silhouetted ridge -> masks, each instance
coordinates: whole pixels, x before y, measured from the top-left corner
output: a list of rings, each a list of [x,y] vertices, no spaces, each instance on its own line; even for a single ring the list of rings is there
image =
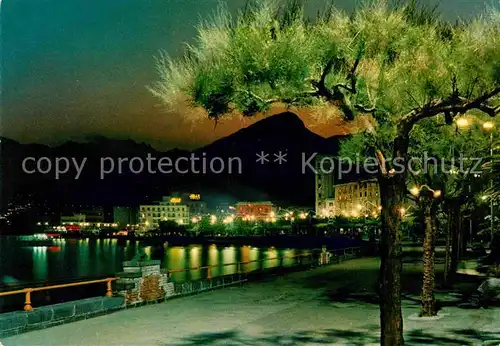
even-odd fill
[[[302,120],[295,113],[289,112],[284,112],[266,118],[261,120],[247,128],[253,131],[268,130],[276,130],[276,131],[285,129],[295,131],[300,131],[306,128]]]
[[[165,152],[157,151],[148,144],[140,143],[127,139],[121,140],[111,139],[101,136],[92,136],[87,142],[70,141],[55,147],[34,144],[24,145],[8,139],[2,140],[1,153],[4,160],[2,176],[4,186],[3,197],[8,198],[20,194],[36,195],[48,200],[91,204],[116,205],[137,204],[147,200],[152,200],[172,192],[181,190],[191,186],[195,189],[206,187],[241,200],[251,200],[257,198],[285,201],[295,204],[314,205],[314,173],[310,170],[303,171],[303,157],[308,158],[316,154],[337,155],[339,143],[343,136],[326,139],[310,131],[296,114],[288,112],[275,115],[270,116],[215,142],[192,152],[176,149]],[[141,158],[145,163],[148,155],[154,158],[169,157],[174,164],[178,157],[189,158],[193,153],[198,159],[205,158],[209,168],[204,170],[200,167],[201,161],[197,161],[197,172],[180,173],[174,171],[166,174],[153,167],[156,172],[150,173],[145,164],[143,172],[135,173],[128,169],[128,162],[124,163],[123,173],[118,173],[116,165],[114,171],[101,180],[100,173],[101,158],[111,158],[118,162],[119,158]],[[81,162],[83,158],[88,158],[83,171],[78,180],[74,179],[75,169],[56,180],[52,174],[27,174],[21,170],[23,158],[29,157],[68,157],[77,159]],[[210,161],[215,158],[225,161],[226,170],[219,172],[211,172]],[[242,167],[234,165],[232,173],[227,170],[229,158],[239,158]],[[257,161],[259,153],[267,154],[267,162],[263,163]],[[285,160],[281,164],[275,160],[280,152]],[[184,161],[179,169],[185,169],[192,166]]]

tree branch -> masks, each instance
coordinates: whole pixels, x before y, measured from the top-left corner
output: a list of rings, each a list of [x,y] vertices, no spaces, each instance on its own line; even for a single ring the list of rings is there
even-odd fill
[[[361,59],[359,56],[355,61],[352,68],[351,69],[348,74],[346,79],[350,82],[350,85],[348,85],[340,83],[335,85],[334,88],[342,88],[353,94],[357,94],[357,87],[356,89],[357,80],[356,71]]]
[[[274,98],[268,99],[266,100],[252,92],[252,91],[240,89],[239,88],[238,92],[241,92],[246,93],[253,98],[263,103],[268,104],[269,104],[281,101],[280,100],[279,98]]]
[[[332,70],[334,63],[334,57],[331,57],[327,63],[323,71],[320,79],[318,83],[319,83],[320,86],[325,87],[325,83],[326,77],[330,72]]]
[[[368,108],[362,105],[358,104],[354,106],[355,109],[362,112],[367,113],[372,113],[376,111],[376,108],[374,107]]]
[[[497,107],[492,107],[485,104],[480,104],[482,105],[478,106],[478,109],[487,114],[491,117],[495,117],[496,115],[500,113],[500,105],[496,106]]]
[[[385,158],[383,154],[380,150],[377,150],[376,153],[377,160],[379,165],[380,171],[381,172],[383,176],[386,176],[388,174],[386,166],[386,162]]]
[[[322,73],[319,81],[315,80],[310,81],[316,90],[315,92],[308,94],[309,96],[323,98],[329,103],[341,110],[347,120],[354,120],[355,110],[367,113],[372,113],[376,111],[376,107],[367,107],[360,104],[353,106],[351,106],[346,98],[346,95],[339,89],[343,89],[352,94],[357,94],[357,79],[356,72],[362,57],[357,57],[353,65],[346,78],[349,83],[349,85],[341,83],[336,84],[330,89],[325,86],[325,81],[328,74],[332,69],[335,63],[335,59],[333,56],[327,63]]]
[[[445,121],[446,125],[451,125],[453,122],[453,118],[454,116],[450,113],[452,112],[446,111],[448,112],[444,112],[445,117]]]
[[[410,193],[412,192],[408,190],[406,191],[407,195],[406,198],[411,200],[415,202],[419,201],[418,200],[418,199]]]
[[[431,101],[422,107],[417,107],[402,117],[398,125],[396,138],[394,140],[394,147],[393,158],[401,158],[405,159],[408,151],[410,133],[413,127],[418,121],[438,115],[443,113],[448,115],[448,117],[466,113],[468,110],[477,109],[483,111],[488,111],[493,116],[497,114],[496,110],[491,112],[490,107],[486,108],[488,101],[500,93],[500,87],[493,88],[493,90],[482,95],[473,100],[462,99],[457,94],[456,88],[454,85],[452,94],[446,100],[440,99]]]
[[[449,117],[453,115],[462,114],[473,109],[477,109],[482,111],[493,117],[498,114],[500,110],[500,106],[492,107],[487,105],[487,101],[500,93],[500,86],[490,91],[473,100],[469,100],[462,98],[453,96],[446,100],[439,99],[427,103],[424,107],[415,109],[404,116],[401,120],[399,127],[400,134],[405,135],[409,135],[409,132],[415,123],[423,119],[428,118],[443,113]]]

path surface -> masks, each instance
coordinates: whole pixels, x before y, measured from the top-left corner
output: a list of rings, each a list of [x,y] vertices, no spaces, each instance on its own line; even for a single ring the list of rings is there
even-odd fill
[[[161,304],[145,306],[73,323],[23,334],[1,340],[5,346],[56,345],[152,345],[178,346],[186,345],[263,345],[377,345],[379,336],[379,310],[373,292],[378,272],[378,260],[364,258],[303,272],[290,274],[263,282],[257,282],[172,300]],[[406,299],[403,303],[405,336],[408,345],[500,345],[500,309],[466,310],[455,307],[442,308],[441,313],[448,314],[436,321],[415,321],[411,316],[419,313],[419,304]]]

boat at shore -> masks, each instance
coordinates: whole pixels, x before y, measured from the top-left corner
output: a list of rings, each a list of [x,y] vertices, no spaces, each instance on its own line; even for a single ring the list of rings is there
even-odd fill
[[[23,236],[19,236],[18,238],[24,246],[30,247],[41,246],[51,246],[55,245],[55,240],[61,238],[61,234],[57,233],[40,233],[36,234]]]

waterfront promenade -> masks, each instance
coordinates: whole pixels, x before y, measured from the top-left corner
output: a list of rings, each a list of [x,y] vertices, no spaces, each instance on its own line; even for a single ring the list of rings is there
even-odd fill
[[[255,282],[171,300],[164,303],[151,305],[120,311],[112,314],[6,338],[1,340],[4,346],[57,345],[219,345],[377,345],[379,335],[379,309],[373,293],[378,272],[378,259],[364,258],[302,272],[291,273],[284,276],[271,278],[263,282]],[[467,310],[452,306],[441,309],[442,318],[435,321],[414,320],[413,316],[419,312],[419,303],[412,299],[410,293],[403,303],[406,341],[410,345],[426,344],[431,345],[500,345],[500,307],[483,310]],[[409,275],[420,275],[416,267],[406,265],[405,273]],[[409,291],[419,292],[419,287],[410,288]]]

